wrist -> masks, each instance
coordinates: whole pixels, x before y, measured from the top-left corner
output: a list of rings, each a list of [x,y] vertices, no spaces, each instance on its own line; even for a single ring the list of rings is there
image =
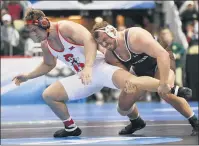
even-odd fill
[[[89,64],[85,64],[85,67],[90,67],[90,68],[94,65]]]
[[[159,85],[165,85],[170,84],[166,81],[161,81],[160,80]]]
[[[25,75],[27,79],[31,79],[31,78],[30,74],[25,74]]]

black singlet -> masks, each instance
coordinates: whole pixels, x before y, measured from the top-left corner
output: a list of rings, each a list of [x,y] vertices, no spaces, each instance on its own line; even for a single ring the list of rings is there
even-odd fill
[[[128,44],[127,37],[128,37],[128,33],[129,29],[125,30],[125,39],[126,49],[127,47],[129,54],[130,52],[130,59],[126,61],[123,60],[113,51],[114,56],[128,69],[130,70],[131,66],[132,67],[137,76],[149,76],[153,77],[155,73],[157,65],[157,60],[154,58],[144,53],[140,54],[132,53],[134,52],[130,51]]]

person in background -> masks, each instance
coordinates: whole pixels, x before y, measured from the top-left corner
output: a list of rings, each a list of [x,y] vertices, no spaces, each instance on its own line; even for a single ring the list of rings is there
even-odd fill
[[[20,42],[19,44],[20,48],[23,48],[23,52],[21,52],[21,55],[30,56],[34,55],[33,54],[33,50],[35,46],[35,42],[33,40],[30,36],[30,31],[26,28],[28,27],[23,27],[20,31]]]
[[[8,11],[11,16],[13,21],[16,20],[22,19],[23,17],[23,8],[21,4],[20,5],[20,1],[16,0],[14,0],[10,1],[7,5]]]
[[[189,47],[195,44],[198,44],[198,20],[194,20],[193,22],[190,22],[186,25],[185,32],[186,37],[189,44]]]
[[[17,45],[18,47],[20,37],[18,32],[14,27],[12,23],[12,20],[11,15],[7,14],[6,14],[2,16],[2,20],[3,24],[1,27],[1,53],[4,53],[0,55],[13,55],[17,54]]]
[[[154,27],[155,29],[153,22],[152,16],[144,16],[143,19],[143,28],[149,32],[154,36],[155,35],[155,31]]]
[[[0,15],[1,21],[1,25],[3,25],[2,18],[5,14],[8,14],[8,12],[6,8],[2,8],[1,11],[1,17]]]
[[[198,13],[196,9],[195,5],[193,1],[186,1],[184,4],[185,9],[183,12],[183,5],[182,8],[179,10],[182,23],[183,31],[185,32],[186,27],[188,23],[192,23],[194,20],[198,19]]]

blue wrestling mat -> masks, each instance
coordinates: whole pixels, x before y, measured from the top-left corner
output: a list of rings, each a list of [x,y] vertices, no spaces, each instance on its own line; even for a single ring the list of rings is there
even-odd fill
[[[85,145],[91,144],[89,145],[96,144],[137,144],[153,144],[164,143],[173,142],[177,142],[182,140],[181,138],[157,137],[69,137],[67,138],[61,138],[57,139],[53,138],[30,138],[12,139],[4,139],[2,140],[2,144],[6,144],[29,145],[45,145],[49,144],[62,145],[87,144]]]
[[[67,104],[72,117],[80,128],[82,129],[82,135],[78,137],[57,138],[53,138],[53,133],[57,130],[64,127],[61,122],[54,114],[46,104],[38,104],[18,106],[2,106],[1,109],[2,114],[1,115],[2,138],[1,140],[2,144],[33,145],[45,145],[43,144],[52,145],[91,145],[95,144],[96,145],[100,144],[104,145],[109,144],[119,144],[123,145],[128,144],[136,144],[134,145],[143,144],[179,144],[180,142],[186,144],[197,144],[197,137],[190,137],[191,130],[192,130],[186,119],[177,112],[169,105],[165,103],[139,102],[137,105],[143,119],[146,120],[147,126],[143,129],[135,133],[135,135],[125,136],[119,136],[117,132],[128,124],[127,118],[119,115],[116,110],[116,103],[105,104],[101,105],[80,103],[72,104]],[[198,107],[197,102],[189,102],[196,115],[198,115]]]
[[[58,120],[58,119],[47,105],[43,104],[34,104],[30,105],[26,105],[6,106],[2,106],[1,109],[1,123],[18,122],[42,121],[49,120]],[[70,113],[74,120],[89,121],[102,121],[109,122],[107,121],[127,120],[127,118],[119,115],[116,109],[116,103],[105,104],[101,105],[92,104],[80,103],[73,103],[69,104],[68,105],[68,106]],[[138,102],[137,104],[140,114],[145,120],[150,121],[169,121],[182,120],[186,120],[186,119],[167,103],[161,103],[163,104],[152,102]],[[198,103],[196,102],[190,102],[190,104],[196,115],[198,115]]]

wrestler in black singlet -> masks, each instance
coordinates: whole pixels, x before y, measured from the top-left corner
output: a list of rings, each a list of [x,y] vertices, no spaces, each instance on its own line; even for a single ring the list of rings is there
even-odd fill
[[[144,53],[138,54],[134,53],[131,51],[130,50],[127,40],[128,33],[129,29],[128,29],[126,30],[125,31],[125,41],[126,47],[128,50],[130,54],[130,59],[126,61],[122,60],[113,50],[114,57],[115,56],[129,71],[132,66],[133,68],[133,69],[137,76],[149,76],[154,77],[157,67],[157,62],[156,58],[154,58]],[[175,60],[172,52],[173,51],[167,50],[170,56],[170,67],[175,73]]]

